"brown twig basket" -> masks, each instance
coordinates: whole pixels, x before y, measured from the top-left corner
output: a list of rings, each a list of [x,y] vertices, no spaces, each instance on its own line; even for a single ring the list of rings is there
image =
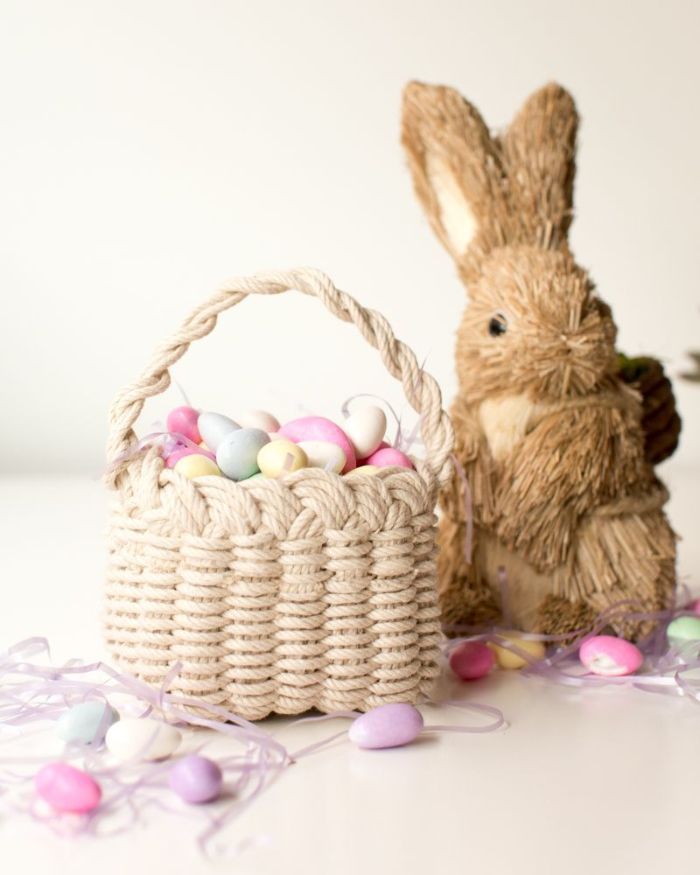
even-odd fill
[[[107,478],[113,497],[109,534],[109,566],[106,593],[106,638],[109,649],[121,667],[152,685],[160,685],[176,662],[182,665],[169,688],[208,703],[224,705],[247,719],[260,719],[271,713],[296,714],[315,708],[324,711],[370,708],[388,702],[413,702],[429,690],[436,675],[440,632],[435,573],[435,506],[438,490],[450,477],[453,434],[436,381],[419,367],[412,351],[396,339],[382,315],[364,308],[319,272],[302,269],[238,279],[200,306],[159,350],[141,378],[120,392],[111,409]],[[386,369],[402,382],[406,398],[420,416],[426,461],[416,461],[416,470],[389,468],[370,476],[343,477],[320,469],[305,469],[278,479],[238,483],[216,475],[190,480],[165,467],[156,446],[135,453],[134,424],[147,398],[162,393],[170,383],[169,369],[193,343],[213,331],[219,314],[253,294],[276,294],[292,289],[317,297],[338,319],[354,322],[366,341],[379,350]]]

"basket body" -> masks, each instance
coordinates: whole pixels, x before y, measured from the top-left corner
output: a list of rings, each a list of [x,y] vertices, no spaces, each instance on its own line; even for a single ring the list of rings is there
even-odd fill
[[[106,632],[108,646],[119,665],[150,684],[160,685],[177,662],[182,665],[169,688],[210,703],[222,705],[248,719],[260,719],[271,713],[296,714],[315,708],[324,711],[366,709],[389,702],[414,702],[431,687],[436,674],[440,629],[435,583],[435,492],[416,471],[386,471],[374,476],[344,478],[317,469],[301,471],[285,480],[239,484],[217,477],[203,478],[196,485],[165,467],[152,450],[114,497],[109,538]]]
[[[436,502],[438,490],[450,480],[453,431],[435,380],[420,368],[412,351],[395,337],[382,314],[365,309],[318,271],[301,269],[238,279],[198,307],[172,337],[160,347],[141,377],[118,394],[110,412],[107,483],[112,492],[105,630],[107,646],[120,667],[148,683],[186,696],[190,705],[199,701],[221,706],[250,721],[273,713],[298,714],[313,708],[323,711],[364,710],[389,702],[416,702],[434,683],[441,634],[436,589]],[[147,398],[161,393],[170,383],[169,369],[194,341],[212,332],[219,314],[252,295],[273,295],[293,289],[318,298],[340,321],[353,322],[367,342],[377,348],[387,371],[401,381],[406,399],[419,415],[426,458],[413,469],[389,468],[370,475],[344,476],[309,467],[279,479],[237,483],[216,475],[189,480],[165,465],[156,447],[140,447],[132,428]]]

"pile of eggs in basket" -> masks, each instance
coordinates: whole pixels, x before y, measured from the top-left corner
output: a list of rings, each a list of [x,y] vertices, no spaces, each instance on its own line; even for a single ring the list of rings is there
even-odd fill
[[[409,456],[385,442],[387,423],[383,409],[373,405],[357,407],[345,420],[342,427],[322,416],[304,416],[281,425],[272,414],[261,410],[252,410],[234,419],[220,413],[196,410],[188,406],[177,407],[167,416],[167,430],[176,439],[163,450],[166,466],[190,479],[210,475],[224,476],[236,481],[277,478],[304,468],[321,468],[338,474],[371,473],[382,467],[414,468]],[[178,442],[179,436],[186,440]]]

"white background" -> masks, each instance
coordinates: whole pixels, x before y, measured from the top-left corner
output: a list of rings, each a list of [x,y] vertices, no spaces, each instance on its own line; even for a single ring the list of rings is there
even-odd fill
[[[700,190],[697,96],[700,68],[698,3],[589,1],[405,2],[124,2],[3,0],[0,30],[0,404],[0,471],[9,472],[101,472],[107,408],[116,389],[138,375],[156,345],[196,303],[230,275],[300,264],[317,265],[364,302],[382,311],[441,382],[448,397],[453,393],[452,345],[465,294],[415,202],[398,139],[401,88],[409,78],[451,83],[477,104],[492,127],[506,123],[530,91],[555,77],[573,91],[582,114],[573,247],[616,313],[623,350],[659,354],[676,374],[687,349],[699,347],[700,306],[697,213]],[[302,407],[335,416],[345,395],[368,390],[399,399],[373,353],[312,301],[289,298],[255,302],[225,316],[216,334],[177,367],[175,374],[196,405],[234,414],[244,406],[269,406],[286,418]],[[677,385],[686,431],[678,464],[699,458],[699,389]],[[155,403],[146,414],[151,422],[163,413]]]

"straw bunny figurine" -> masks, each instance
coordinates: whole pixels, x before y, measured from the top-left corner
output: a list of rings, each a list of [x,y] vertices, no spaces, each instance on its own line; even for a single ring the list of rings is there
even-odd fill
[[[554,83],[532,94],[506,132],[493,137],[476,109],[452,88],[411,83],[405,88],[401,134],[418,196],[436,234],[455,261],[470,301],[458,330],[456,356],[459,393],[451,409],[457,437],[456,454],[469,484],[473,513],[473,545],[468,558],[464,479],[457,474],[443,498],[439,566],[441,604],[447,630],[494,621],[501,613],[499,581],[507,581],[509,619],[522,630],[563,634],[584,627],[601,611],[627,598],[642,612],[669,606],[675,588],[675,538],[662,509],[668,496],[645,453],[644,394],[626,383],[615,349],[616,328],[609,307],[595,293],[593,283],[569,251],[567,233],[571,222],[577,112],[570,94]],[[621,635],[638,636],[647,625],[619,618],[611,623]],[[674,449],[680,424],[671,395],[672,447],[666,440],[664,452]]]

